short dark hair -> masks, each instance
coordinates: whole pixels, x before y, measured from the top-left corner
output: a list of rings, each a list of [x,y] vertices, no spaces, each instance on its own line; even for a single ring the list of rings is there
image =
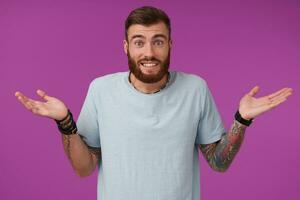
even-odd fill
[[[167,14],[162,10],[154,7],[148,6],[145,6],[132,10],[125,21],[125,35],[127,42],[128,40],[128,30],[131,25],[137,24],[149,26],[157,23],[162,22],[167,26],[169,33],[169,38],[170,40],[171,32],[171,25],[170,20]]]

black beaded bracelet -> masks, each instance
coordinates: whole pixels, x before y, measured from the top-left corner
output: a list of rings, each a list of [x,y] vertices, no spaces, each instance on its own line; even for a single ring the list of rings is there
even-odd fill
[[[66,135],[70,135],[78,133],[77,132],[77,127],[75,122],[73,118],[73,116],[69,109],[68,108],[68,113],[66,117],[61,120],[55,120],[57,124],[58,128],[62,134]]]
[[[243,118],[242,117],[239,112],[238,110],[235,114],[235,119],[240,123],[246,126],[250,126],[251,122],[252,124],[253,119],[247,120]]]

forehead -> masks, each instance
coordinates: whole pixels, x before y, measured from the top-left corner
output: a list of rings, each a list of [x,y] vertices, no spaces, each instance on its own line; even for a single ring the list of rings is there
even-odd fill
[[[133,36],[137,35],[141,35],[145,37],[146,38],[151,38],[156,35],[160,34],[165,35],[168,39],[168,29],[166,25],[162,22],[159,22],[159,23],[148,26],[137,24],[131,25],[128,29],[128,39],[130,40]]]

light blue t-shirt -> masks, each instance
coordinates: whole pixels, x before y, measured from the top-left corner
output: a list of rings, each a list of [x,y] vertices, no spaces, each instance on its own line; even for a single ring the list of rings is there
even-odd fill
[[[84,103],[77,122],[78,131],[88,145],[92,147],[101,147],[102,158],[99,162],[98,185],[98,200],[200,200],[198,144],[208,144],[220,140],[221,136],[225,130],[212,96],[205,81],[198,76],[180,72],[172,71],[167,86],[158,93],[150,94],[145,94],[138,91],[131,85],[128,79],[129,72],[121,72],[107,75],[94,79],[91,83]]]

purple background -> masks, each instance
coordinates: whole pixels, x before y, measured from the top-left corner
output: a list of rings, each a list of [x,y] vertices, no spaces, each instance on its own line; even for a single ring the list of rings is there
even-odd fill
[[[158,6],[168,13],[172,21],[173,48],[171,58],[171,68],[199,75],[206,79],[213,94],[226,127],[230,128],[240,98],[257,84],[262,87],[258,96],[266,95],[286,86],[293,87],[294,93],[287,102],[270,112],[259,117],[247,131],[245,140],[241,149],[230,169],[224,174],[211,171],[201,154],[201,196],[203,200],[228,199],[234,200],[267,199],[279,200],[284,199],[294,200],[300,198],[299,184],[300,180],[299,170],[300,166],[299,155],[299,105],[300,23],[300,2],[295,0],[269,1],[166,1],[162,2],[156,1],[58,1],[6,1],[0,0],[0,80],[1,94],[0,184],[0,199],[10,200],[23,199],[52,199],[96,199],[96,173],[87,178],[80,178],[75,175],[63,151],[60,135],[54,122],[46,118],[36,116],[26,110],[14,96],[14,92],[20,90],[32,98],[39,99],[35,93],[36,89],[41,88],[65,102],[77,118],[91,80],[104,74],[127,70],[127,58],[123,52],[124,20],[132,9],[144,5]]]

